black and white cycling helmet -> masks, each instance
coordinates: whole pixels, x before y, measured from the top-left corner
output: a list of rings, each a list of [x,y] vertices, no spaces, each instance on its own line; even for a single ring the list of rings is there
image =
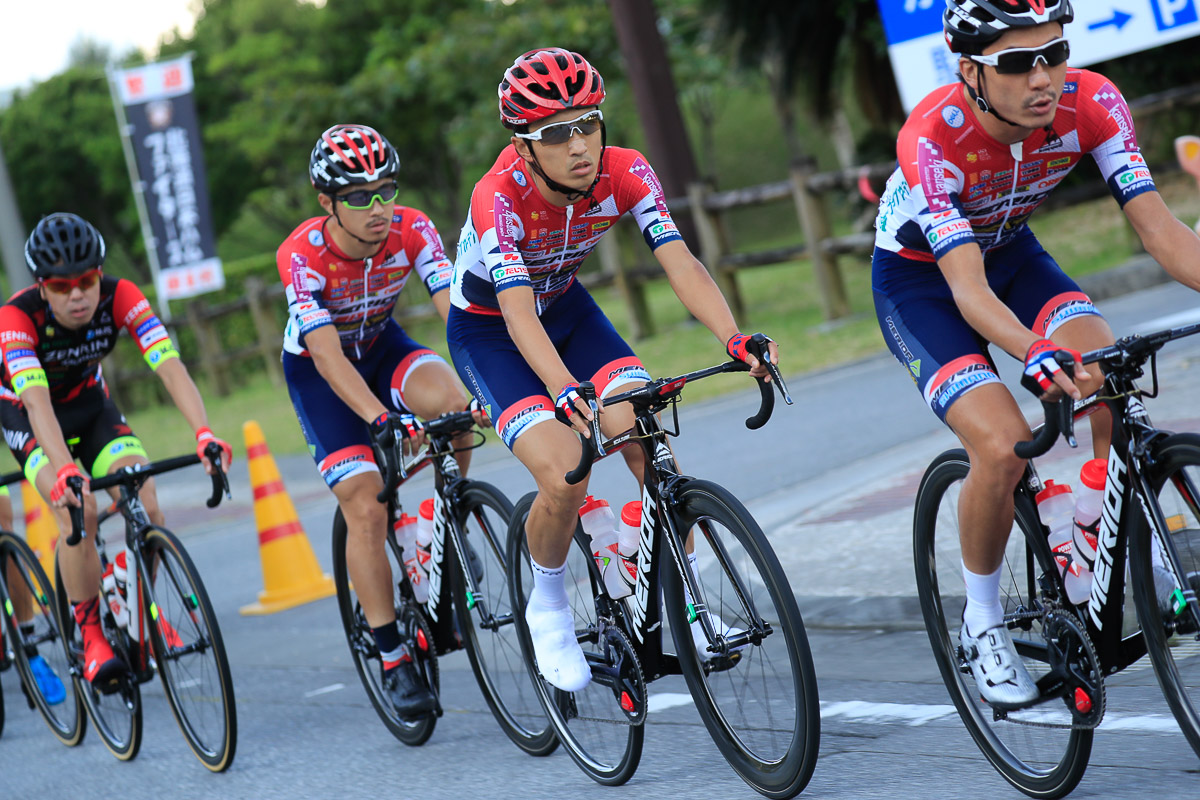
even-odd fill
[[[945,38],[952,52],[965,55],[978,55],[989,45],[1011,28],[1032,26],[1050,22],[1071,23],[1074,15],[1070,0],[946,0],[946,9],[943,16]]]
[[[104,240],[94,226],[76,214],[60,212],[45,217],[39,221],[25,243],[24,253],[27,265],[35,279],[72,275],[102,266],[106,252]]]
[[[330,194],[346,186],[362,184],[397,175],[399,169],[399,159],[395,149],[381,134],[369,126],[349,124],[338,124],[325,131],[315,145],[310,157],[310,178],[317,191]]]

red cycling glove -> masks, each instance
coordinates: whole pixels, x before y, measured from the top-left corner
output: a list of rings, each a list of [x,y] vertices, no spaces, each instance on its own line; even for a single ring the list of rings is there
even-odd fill
[[[51,491],[50,499],[53,503],[57,503],[69,490],[67,482],[70,477],[79,477],[84,483],[84,488],[88,485],[85,477],[79,470],[76,464],[73,462],[58,470],[56,474],[56,480]]]
[[[203,463],[206,457],[205,450],[209,443],[216,443],[221,449],[222,468],[227,470],[232,460],[232,451],[229,444],[215,436],[209,427],[205,426],[196,431],[197,453]]]

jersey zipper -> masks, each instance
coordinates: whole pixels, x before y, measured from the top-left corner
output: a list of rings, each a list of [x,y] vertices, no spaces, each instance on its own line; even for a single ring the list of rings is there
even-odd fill
[[[360,327],[359,334],[355,343],[356,360],[362,358],[361,344],[364,334],[366,321],[368,316],[367,312],[369,307],[369,276],[373,260],[372,256],[364,259],[364,269],[363,284],[364,288],[362,317],[360,323]]]
[[[1020,169],[1023,156],[1023,141],[1010,143],[1010,151],[1014,160],[1013,169],[1013,181],[1005,215],[995,235],[997,242],[1003,238],[1006,225],[1011,216],[1017,193]]]

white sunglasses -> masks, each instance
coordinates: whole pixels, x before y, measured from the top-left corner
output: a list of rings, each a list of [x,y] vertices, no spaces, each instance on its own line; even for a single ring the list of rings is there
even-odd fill
[[[539,141],[544,145],[558,145],[568,142],[576,130],[583,136],[594,134],[602,127],[603,115],[599,109],[594,109],[572,120],[549,124],[535,131],[528,133],[513,133],[516,137],[533,141]]]
[[[1048,67],[1055,67],[1067,62],[1070,52],[1068,39],[1058,38],[1044,45],[1034,48],[1011,48],[988,55],[974,55],[967,57],[973,61],[995,67],[998,74],[1023,74],[1033,71],[1039,60]]]

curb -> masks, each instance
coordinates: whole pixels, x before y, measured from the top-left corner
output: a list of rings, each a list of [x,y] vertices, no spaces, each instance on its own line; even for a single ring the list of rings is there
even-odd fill
[[[894,631],[901,630],[924,630],[924,622],[918,596],[845,596],[835,597],[797,596],[796,600],[806,629],[811,630],[835,629],[840,630],[866,629]]]
[[[1097,273],[1081,276],[1077,281],[1083,291],[1094,301],[1102,301],[1152,287],[1173,280],[1152,257],[1144,253],[1134,257],[1123,265]]]

